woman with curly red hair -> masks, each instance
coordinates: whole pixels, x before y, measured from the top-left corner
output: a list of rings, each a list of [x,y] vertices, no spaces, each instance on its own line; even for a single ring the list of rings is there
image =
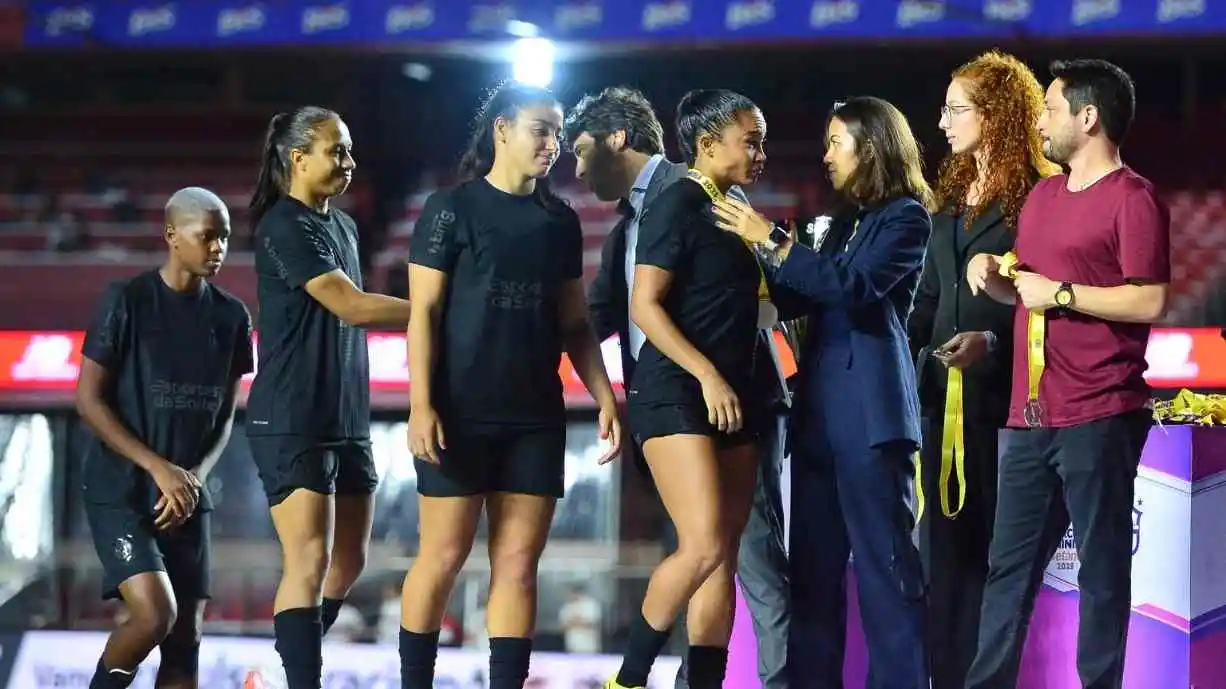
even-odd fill
[[[940,166],[937,190],[939,212],[933,216],[933,230],[908,332],[916,355],[923,428],[921,483],[928,503],[920,525],[920,547],[929,586],[929,638],[934,689],[961,689],[976,649],[981,601],[988,571],[988,551],[996,503],[997,431],[1006,424],[1010,393],[1013,308],[970,293],[964,274],[970,257],[983,252],[1001,255],[1013,248],[1018,217],[1028,193],[1039,179],[1059,172],[1059,168],[1045,158],[1036,123],[1043,105],[1044,90],[1031,70],[1015,57],[993,50],[959,67],[952,75],[938,122],[952,148]]]

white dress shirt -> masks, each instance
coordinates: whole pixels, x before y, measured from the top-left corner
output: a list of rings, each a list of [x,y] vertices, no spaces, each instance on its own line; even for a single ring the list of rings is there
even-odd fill
[[[626,226],[626,250],[624,262],[627,290],[627,304],[629,304],[633,291],[639,221],[642,215],[647,188],[659,164],[665,157],[661,154],[655,154],[648,160],[634,182],[628,200],[635,213]],[[637,361],[641,349],[646,340],[645,335],[628,316],[628,330],[630,353],[633,359]]]

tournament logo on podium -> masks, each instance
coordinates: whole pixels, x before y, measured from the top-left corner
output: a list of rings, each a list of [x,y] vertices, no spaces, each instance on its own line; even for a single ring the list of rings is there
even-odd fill
[[[1141,541],[1141,521],[1143,513],[1139,506],[1140,501],[1132,507],[1132,524],[1133,538],[1131,552],[1134,557],[1140,549]]]
[[[1045,580],[1048,585],[1060,591],[1076,590],[1080,564],[1074,527],[1070,525],[1061,539],[1059,546],[1047,566]],[[1141,525],[1144,501],[1139,496],[1131,510],[1132,531],[1131,555],[1135,557],[1138,553],[1141,545]]]

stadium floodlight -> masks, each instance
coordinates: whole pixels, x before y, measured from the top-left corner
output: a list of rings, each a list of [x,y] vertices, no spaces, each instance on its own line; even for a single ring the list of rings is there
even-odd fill
[[[546,87],[552,82],[556,49],[552,41],[538,37],[516,39],[511,48],[511,57],[513,77],[516,81],[535,86]]]

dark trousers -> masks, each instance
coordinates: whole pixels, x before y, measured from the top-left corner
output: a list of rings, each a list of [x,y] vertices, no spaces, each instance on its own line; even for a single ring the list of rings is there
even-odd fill
[[[753,622],[757,642],[759,675],[763,689],[786,689],[787,638],[790,615],[787,568],[780,486],[780,463],[784,439],[781,433],[770,433],[763,440],[758,482],[755,490],[753,506],[742,538],[738,555],[738,580]],[[685,655],[676,679],[676,689],[686,689],[688,670]]]
[[[981,606],[988,573],[989,550],[997,499],[998,429],[995,424],[968,419],[964,426],[966,496],[961,511],[953,517],[944,516],[941,506],[940,482],[943,417],[924,418],[921,478],[926,498],[925,512],[919,525],[919,543],[928,589],[927,637],[932,677],[932,689],[963,689],[967,672],[976,653]],[[952,473],[948,491],[950,507],[957,508],[957,484]]]
[[[872,447],[862,435],[862,428],[830,408],[826,433],[808,433],[794,437],[792,445],[791,540],[789,552],[792,601],[792,624],[789,639],[789,689],[842,689],[846,634],[846,578],[850,553],[857,582],[861,615],[869,653],[869,674],[865,689],[928,689],[929,677],[924,642],[924,584],[919,555],[910,537],[914,523],[910,503],[914,467],[911,443],[893,442]]]
[[[989,557],[991,564],[982,608],[978,649],[966,683],[967,689],[1015,689],[1021,656],[1037,594],[1045,569],[1071,522],[1080,565],[1078,580],[1080,596],[1077,666],[1082,685],[1087,689],[1120,689],[1122,682],[1131,599],[1131,561],[1134,540],[1133,525],[1134,483],[1141,454],[1152,420],[1147,409],[1067,427],[1005,431],[1005,450],[1001,460],[996,521]]]

